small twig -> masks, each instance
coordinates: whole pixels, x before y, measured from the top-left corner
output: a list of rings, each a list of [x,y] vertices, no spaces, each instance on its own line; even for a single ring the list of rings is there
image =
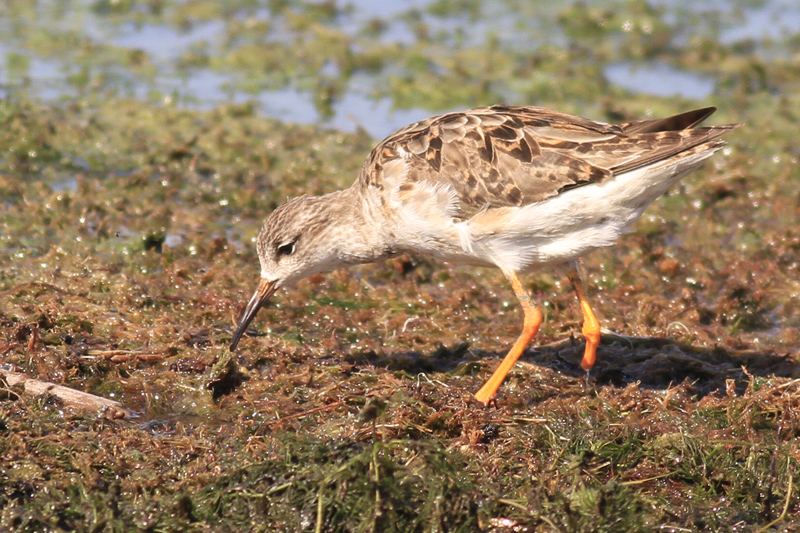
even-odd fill
[[[324,485],[319,488],[318,493],[315,533],[321,533],[323,526],[324,511],[324,507],[323,492],[325,487]]]
[[[125,355],[122,354],[110,357],[109,360],[114,363],[118,363],[127,362],[134,359],[149,363],[161,361],[170,356],[166,354],[137,353]]]
[[[795,379],[793,380],[782,384],[775,387],[775,390],[777,390],[790,387],[791,386],[800,383],[800,379]]]
[[[405,333],[409,324],[414,321],[419,317],[413,316],[407,319],[404,323],[401,332]]]
[[[428,383],[432,385],[437,384],[446,388],[449,388],[449,385],[439,380],[432,380],[423,372],[422,372],[417,375],[417,384],[418,388],[420,385],[420,378],[424,378]]]
[[[280,423],[289,420],[304,417],[314,413],[331,409],[338,407],[345,403],[342,401],[338,401],[333,403],[315,408],[310,410],[290,415],[273,420],[266,423],[266,425],[271,425]]]
[[[517,501],[509,499],[501,498],[497,500],[497,501],[508,506],[527,512],[529,511],[528,507]]]
[[[22,373],[0,370],[0,378],[4,379],[10,386],[21,385],[25,393],[32,395],[50,394],[62,400],[66,405],[92,411],[99,411],[109,418],[114,419],[129,417],[131,413],[119,402],[60,385],[32,378]]]
[[[637,480],[632,480],[620,482],[620,485],[627,486],[637,485],[646,483],[652,481],[668,477],[676,473],[676,471],[672,471],[666,473],[646,478]]]
[[[35,348],[36,341],[38,340],[38,330],[35,326],[31,326],[31,332],[29,340],[27,346],[26,354],[30,354]]]
[[[509,418],[504,418],[496,420],[493,420],[493,422],[498,422],[504,424],[515,424],[519,425],[526,424],[531,424],[546,423],[550,421],[550,419],[544,418],[520,417],[513,417]]]
[[[793,488],[793,473],[790,468],[788,470],[789,480],[783,509],[780,515],[775,519],[756,531],[756,533],[762,533],[770,529],[784,520],[788,512],[792,496]],[[788,465],[792,464],[789,460]]]
[[[691,330],[684,324],[681,322],[676,321],[669,323],[666,328],[667,333],[673,326],[680,326],[688,336],[689,335],[691,334]]]
[[[135,359],[147,362],[158,362],[170,356],[166,354],[148,353],[138,352],[131,350],[89,350],[82,358],[86,359],[103,358],[115,363],[126,362]]]

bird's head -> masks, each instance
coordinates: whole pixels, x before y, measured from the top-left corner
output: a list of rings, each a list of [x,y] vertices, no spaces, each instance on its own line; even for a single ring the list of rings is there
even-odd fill
[[[291,200],[280,206],[267,217],[258,236],[257,249],[261,269],[260,281],[241,318],[231,341],[230,349],[234,350],[244,332],[259,310],[278,288],[289,286],[312,274],[335,269],[345,264],[339,257],[337,242],[347,237],[341,235],[341,224],[337,224],[336,214],[342,210],[337,209],[333,198],[329,195],[320,197],[302,196]]]

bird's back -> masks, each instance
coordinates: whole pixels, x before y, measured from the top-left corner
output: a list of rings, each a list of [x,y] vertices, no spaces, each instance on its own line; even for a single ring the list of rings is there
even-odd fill
[[[732,125],[705,127],[695,127],[714,112],[716,108],[704,108],[665,118],[611,125],[537,107],[492,106],[436,116],[408,126],[389,136],[371,152],[359,176],[359,184],[380,190],[395,189],[410,191],[419,187],[445,186],[456,195],[455,218],[465,220],[482,210],[495,207],[520,207],[545,200],[570,189],[594,183],[664,160],[703,144],[736,127]]]
[[[648,204],[709,157],[723,144],[717,137],[737,126],[696,127],[716,109],[705,108],[669,117],[611,125],[536,107],[495,106],[441,115],[411,125],[388,137],[371,152],[355,185],[377,208],[395,250],[427,254],[447,261],[527,271],[545,264],[557,264],[575,259],[594,249],[610,245],[640,216]]]

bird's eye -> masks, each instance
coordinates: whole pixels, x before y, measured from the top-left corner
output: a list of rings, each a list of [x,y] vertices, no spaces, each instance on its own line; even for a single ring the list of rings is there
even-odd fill
[[[277,246],[276,251],[278,256],[287,256],[293,254],[295,250],[295,241],[291,241]]]

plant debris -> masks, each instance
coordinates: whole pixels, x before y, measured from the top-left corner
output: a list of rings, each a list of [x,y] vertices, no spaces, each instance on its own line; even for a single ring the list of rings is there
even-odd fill
[[[67,16],[78,4],[20,3],[0,14],[15,50],[67,64],[68,88],[62,99],[27,98],[24,54],[8,52],[14,87],[4,87],[0,109],[0,361],[5,381],[0,388],[0,531],[488,531],[795,531],[800,518],[798,463],[800,456],[800,207],[797,142],[800,73],[796,34],[726,45],[716,37],[737,15],[701,10],[688,17],[641,2],[561,6],[553,12],[517,3],[433,2],[389,20],[369,20],[353,35],[338,25],[349,12],[338,3],[271,2],[262,14],[251,2],[91,2],[91,14],[115,28],[159,26],[184,30],[224,20],[222,44],[187,47],[179,66],[235,75],[235,91],[310,87],[321,116],[333,116],[351,85],[366,75],[395,108],[440,110],[501,102],[542,105],[614,122],[672,113],[698,105],[683,98],[634,94],[607,83],[602,65],[659,62],[718,81],[706,105],[718,105],[717,123],[745,122],[715,158],[654,204],[616,248],[598,251],[584,260],[586,288],[605,331],[592,374],[581,371],[581,315],[568,281],[546,270],[524,277],[545,317],[541,330],[488,409],[471,399],[518,334],[522,315],[500,272],[443,265],[415,256],[312,277],[277,294],[251,325],[234,355],[226,347],[259,272],[254,240],[265,215],[289,196],[328,192],[349,185],[375,141],[362,128],[350,133],[266,118],[254,103],[220,103],[199,109],[162,98],[134,99],[124,88],[160,82],[162,65],[147,51],[100,44],[68,24],[40,24]],[[66,390],[129,414],[123,419],[75,406]],[[514,31],[492,33],[488,10],[513,13]],[[399,25],[411,31],[413,44],[386,42]],[[561,37],[542,42],[538,32],[557,31]],[[34,383],[45,383],[42,395],[27,392]],[[551,15],[549,30],[536,22]],[[29,375],[24,388],[13,377]]]

